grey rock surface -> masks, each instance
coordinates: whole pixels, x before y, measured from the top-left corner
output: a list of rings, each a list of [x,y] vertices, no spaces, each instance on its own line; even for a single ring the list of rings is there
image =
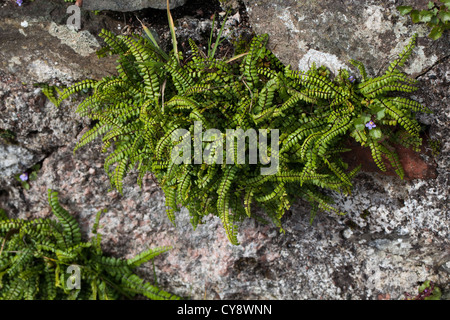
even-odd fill
[[[13,6],[9,1],[0,12],[0,18],[2,22],[0,26],[0,67],[4,74],[13,75],[25,84],[41,83],[60,84],[68,84],[86,78],[100,78],[114,72],[113,59],[104,59],[100,61],[94,52],[99,49],[100,45],[96,37],[102,28],[112,28],[112,24],[108,18],[100,17],[86,13],[82,18],[82,24],[83,30],[79,32],[69,29],[66,24],[68,17],[66,11],[68,4],[61,1],[56,2],[50,1],[37,1],[22,7]]]
[[[372,74],[376,74],[389,63],[391,58],[398,54],[408,42],[413,33],[418,33],[420,40],[416,50],[416,54],[405,71],[410,74],[417,75],[423,72],[445,57],[448,53],[448,34],[435,42],[425,37],[430,31],[426,24],[411,24],[411,19],[407,16],[401,16],[395,8],[402,3],[392,1],[384,2],[372,0],[336,1],[262,0],[256,1],[244,0],[251,23],[256,33],[270,33],[269,45],[283,62],[301,70],[308,69],[312,62],[325,65],[332,71],[336,72],[341,67],[350,65],[346,62],[351,59],[359,60],[369,67]],[[410,0],[407,5],[425,9],[428,2],[417,0]]]
[[[13,145],[0,145],[0,176],[8,176],[10,177],[19,172],[24,171],[28,168],[32,166],[37,160],[34,154],[28,150],[19,146]]]
[[[450,154],[450,105],[448,87],[450,80],[450,67],[448,61],[448,34],[436,43],[424,38],[425,30],[395,13],[393,2],[355,1],[345,6],[340,2],[289,1],[246,1],[250,20],[257,33],[270,33],[273,49],[284,61],[296,66],[309,51],[310,58],[345,65],[348,58],[360,59],[369,66],[369,72],[376,72],[390,55],[400,49],[414,31],[422,31],[413,62],[406,70],[420,81],[421,89],[414,95],[435,112],[431,115],[420,116],[420,120],[429,126],[428,136],[441,142],[440,155],[427,159],[436,165],[437,177],[432,179],[403,180],[373,172],[363,172],[356,177],[354,191],[350,197],[333,194],[338,208],[349,213],[345,216],[318,214],[313,224],[309,224],[309,205],[300,199],[283,218],[284,233],[271,225],[263,225],[251,220],[245,221],[239,230],[239,246],[230,245],[219,219],[211,216],[194,231],[190,223],[188,212],[184,209],[177,215],[176,226],[171,224],[165,213],[164,195],[149,173],[145,176],[142,189],[135,184],[137,176],[134,172],[125,178],[123,196],[111,189],[102,165],[107,154],[102,154],[99,141],[92,143],[73,154],[75,143],[88,128],[89,122],[72,112],[77,101],[69,101],[58,109],[44,99],[42,93],[31,85],[36,81],[67,84],[85,77],[98,77],[115,72],[115,63],[99,60],[89,50],[95,47],[93,38],[79,35],[77,49],[68,45],[75,34],[64,32],[52,35],[55,30],[64,30],[65,11],[51,2],[35,1],[20,14],[10,8],[1,11],[0,38],[3,42],[0,51],[0,129],[17,133],[12,145],[0,140],[0,205],[10,216],[30,219],[51,216],[46,194],[48,188],[58,191],[61,204],[81,222],[83,237],[88,238],[98,210],[107,208],[100,221],[104,250],[116,256],[129,258],[149,247],[172,245],[173,249],[155,259],[156,273],[161,287],[181,296],[200,299],[404,299],[404,292],[415,293],[419,282],[434,280],[446,294],[450,291],[450,253],[448,192],[449,188],[448,169]],[[37,162],[43,162],[37,180],[30,183],[31,189],[25,190],[11,177]],[[186,25],[196,33],[210,22],[183,17],[178,29]],[[153,269],[149,263],[138,271],[149,280],[153,280]],[[19,31],[21,22],[25,19],[34,27],[24,29],[27,38]],[[93,21],[89,33],[95,35],[95,24],[109,26],[110,21]],[[329,21],[330,36],[320,37],[325,21]],[[351,52],[347,52],[344,34],[349,38]],[[38,18],[37,8],[48,14]],[[29,67],[37,61],[43,61],[36,68]],[[8,166],[1,161],[5,158],[11,159]],[[304,51],[301,44],[295,41],[304,41]]]
[[[140,10],[146,8],[163,9],[167,8],[167,0],[84,0],[82,7],[87,10],[107,10],[124,12]],[[170,0],[170,10],[185,4],[186,0]]]

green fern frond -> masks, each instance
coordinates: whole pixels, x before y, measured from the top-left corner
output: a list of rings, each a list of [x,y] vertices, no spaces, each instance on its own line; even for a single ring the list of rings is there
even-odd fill
[[[61,223],[63,228],[64,236],[67,246],[71,246],[78,245],[81,241],[81,232],[78,226],[77,222],[68,212],[68,211],[61,207],[57,197],[58,193],[49,189],[48,192],[48,200],[53,213],[58,219]]]
[[[368,80],[368,78],[366,70],[364,65],[359,61],[352,59],[348,61],[358,69],[360,74],[362,77],[362,82],[364,82]]]
[[[376,99],[375,101],[381,105],[386,108],[386,112],[396,120],[397,120],[399,124],[405,128],[410,134],[414,136],[418,136],[419,135],[420,127],[413,119],[411,119],[404,114],[401,110],[397,109],[395,105],[388,99]]]
[[[397,69],[402,67],[410,56],[415,46],[418,35],[418,33],[414,34],[409,43],[403,50],[402,52],[397,59],[392,62],[387,69],[386,73],[391,73],[395,71]]]
[[[217,206],[217,210],[221,219],[227,235],[230,242],[237,245],[239,243],[237,239],[237,232],[235,222],[232,215],[230,207],[230,195],[231,191],[230,189],[234,179],[238,170],[236,166],[227,166],[225,169],[224,174],[217,191],[218,197]]]
[[[0,300],[34,300],[117,299],[125,297],[132,298],[139,294],[152,299],[178,299],[180,298],[145,282],[132,272],[136,268],[172,248],[167,246],[148,249],[133,258],[127,260],[104,256],[100,247],[99,236],[91,242],[81,242],[78,225],[73,217],[59,205],[56,192],[48,190],[50,208],[59,220],[47,219],[26,220],[12,219],[0,221],[0,236],[7,251],[0,255]],[[97,233],[98,222],[101,214],[105,210],[100,210],[97,214],[93,229],[94,234]],[[69,266],[77,270],[75,274],[69,275]],[[68,287],[71,282],[80,286],[74,288]]]
[[[133,258],[127,260],[128,265],[132,268],[136,268],[159,255],[172,249],[174,247],[170,246],[162,246],[164,247],[151,248],[139,254]]]
[[[407,109],[411,110],[415,112],[429,113],[433,112],[428,108],[420,103],[410,99],[400,97],[397,97],[393,98],[385,98],[385,100],[389,100],[392,104],[397,106],[401,109]]]
[[[381,171],[386,171],[386,167],[383,160],[382,155],[382,153],[380,149],[380,145],[376,142],[372,140],[371,139],[368,143],[368,145],[370,148],[372,155],[373,158],[376,164]]]

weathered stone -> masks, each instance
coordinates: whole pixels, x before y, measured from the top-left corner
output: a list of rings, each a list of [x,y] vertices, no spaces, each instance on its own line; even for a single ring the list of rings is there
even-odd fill
[[[415,179],[428,179],[437,177],[436,167],[431,150],[427,150],[426,146],[428,141],[425,140],[420,152],[413,151],[412,149],[399,145],[394,145],[395,151],[398,155],[401,164],[404,170],[404,179],[410,180]],[[362,164],[361,171],[366,172],[375,172],[383,174],[383,175],[398,176],[398,175],[389,163],[388,159],[383,159],[387,169],[384,173],[381,171],[373,160],[373,158],[369,148],[360,147],[362,146],[353,140],[347,144],[351,150],[342,154],[343,160],[349,164],[349,170],[353,169],[360,164]]]
[[[308,69],[313,62],[327,66],[334,73],[344,66],[351,66],[346,62],[351,59],[359,60],[367,65],[370,73],[376,74],[385,67],[392,57],[399,53],[408,42],[413,33],[418,32],[420,39],[416,52],[405,71],[410,74],[417,75],[429,68],[445,56],[449,46],[446,35],[434,43],[426,37],[430,30],[422,24],[411,25],[409,16],[400,16],[397,10],[395,2],[383,3],[373,0],[342,1],[336,2],[331,1],[269,0],[252,1],[244,0],[253,27],[257,34],[270,33],[269,45],[281,60],[295,68],[302,70]],[[408,4],[418,7],[427,5],[423,0],[411,0]]]
[[[12,7],[0,11],[0,18],[2,22],[0,26],[0,38],[2,42],[0,49],[0,68],[6,73],[14,75],[23,83],[30,84],[40,82],[53,84],[57,83],[68,84],[85,78],[100,78],[109,74],[114,68],[114,59],[102,59],[100,62],[95,53],[100,47],[96,38],[102,27],[107,27],[108,19],[104,17],[90,16],[84,16],[82,20],[83,31],[78,32],[69,29],[65,24],[68,17],[66,13],[67,3],[61,2],[37,1],[22,8]],[[58,13],[58,23],[52,22],[52,18]],[[28,23],[26,29],[20,24],[24,22]]]
[[[0,176],[12,176],[18,172],[23,171],[32,166],[37,160],[34,154],[28,150],[19,146],[11,145],[0,145]]]
[[[77,32],[68,28],[65,24],[59,25],[52,21],[54,12],[62,14],[60,21],[64,21],[66,4],[53,2],[35,2],[22,8],[10,5],[0,12],[2,23],[0,27],[0,37],[2,44],[0,51],[0,130],[14,135],[14,141],[1,140],[1,142],[11,144],[1,150],[10,152],[10,156],[2,156],[5,160],[0,163],[0,181],[5,185],[13,183],[12,176],[29,168],[34,164],[41,161],[59,147],[67,144],[79,131],[83,120],[73,113],[67,101],[58,109],[46,100],[40,89],[32,85],[36,83],[61,84],[65,85],[88,78],[100,78],[114,72],[115,65],[110,57],[99,61],[94,51],[101,48],[96,38],[87,30]],[[84,26],[88,29],[93,25],[96,32],[99,25],[104,25],[104,21],[93,18]],[[15,165],[7,165],[13,158],[17,160]]]
[[[124,12],[131,11],[141,10],[146,8],[163,9],[167,8],[167,0],[83,0],[82,8],[89,10],[107,10]],[[185,4],[186,0],[170,0],[170,10]]]

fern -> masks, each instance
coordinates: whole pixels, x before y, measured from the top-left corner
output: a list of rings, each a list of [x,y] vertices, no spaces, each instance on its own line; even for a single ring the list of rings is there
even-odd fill
[[[50,207],[58,220],[47,219],[25,220],[4,218],[0,220],[0,240],[2,244],[0,255],[0,300],[51,300],[74,299],[116,299],[122,297],[130,298],[139,294],[152,299],[180,299],[177,297],[145,282],[133,273],[134,269],[157,256],[169,250],[171,247],[160,247],[147,250],[128,260],[124,260],[105,256],[100,247],[101,235],[97,232],[100,216],[105,210],[100,210],[97,214],[93,229],[93,233],[97,235],[89,242],[82,242],[80,230],[76,221],[60,204],[57,197],[58,193],[48,189],[48,195]],[[68,267],[76,267],[79,271],[79,289],[68,286],[69,277],[67,272]]]
[[[91,93],[82,103],[77,111],[99,122],[79,140],[76,150],[102,136],[103,152],[113,149],[105,162],[105,170],[113,186],[122,192],[122,179],[131,169],[137,169],[140,180],[148,170],[157,178],[166,196],[166,210],[169,220],[174,224],[180,206],[187,206],[194,228],[201,223],[204,216],[211,214],[219,216],[230,242],[238,245],[237,230],[239,222],[248,217],[257,217],[255,208],[263,208],[269,220],[281,228],[281,217],[296,197],[302,197],[311,202],[313,218],[319,209],[341,214],[322,193],[325,188],[350,194],[352,186],[351,180],[358,170],[349,171],[341,157],[344,142],[351,137],[365,147],[370,148],[374,161],[382,171],[386,170],[385,160],[389,162],[401,178],[404,173],[396,153],[389,146],[393,131],[406,133],[412,137],[419,137],[420,126],[415,119],[414,112],[430,112],[427,108],[404,95],[415,90],[415,81],[408,78],[401,70],[413,52],[416,36],[412,38],[401,54],[388,67],[383,75],[373,78],[369,77],[363,64],[352,59],[350,63],[360,71],[362,80],[358,83],[348,70],[341,70],[334,79],[324,67],[314,65],[308,71],[294,71],[288,66],[284,66],[266,46],[268,35],[259,35],[252,40],[247,53],[221,59],[214,57],[219,40],[215,42],[214,49],[204,54],[193,41],[189,39],[190,55],[186,55],[174,48],[170,53],[163,53],[151,39],[138,36],[117,36],[103,30],[99,35],[104,38],[107,45],[106,49],[118,55],[118,75],[97,81],[82,81],[63,91],[57,101],[67,98],[85,88],[89,88]],[[264,163],[249,163],[250,154],[240,154],[236,142],[231,150],[221,152],[219,141],[225,146],[230,137],[227,130],[266,132],[267,147],[263,148],[260,142],[255,151],[263,158],[278,159],[278,171],[271,175],[261,175]],[[221,132],[214,139],[198,141],[194,134],[199,126],[203,136],[208,129]],[[177,145],[183,156],[183,163],[173,163],[171,153]],[[271,147],[273,129],[278,129],[280,134],[278,151]],[[249,150],[253,143],[250,139],[243,139],[244,150]],[[207,161],[202,157],[205,150],[210,150],[213,161]],[[173,138],[182,128],[183,134]]]

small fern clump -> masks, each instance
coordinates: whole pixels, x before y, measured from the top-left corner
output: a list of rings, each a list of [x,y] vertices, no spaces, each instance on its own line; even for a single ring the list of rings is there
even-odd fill
[[[368,76],[363,65],[356,61],[350,61],[361,73],[360,82],[346,70],[341,70],[334,79],[325,68],[313,66],[309,71],[295,71],[281,63],[266,46],[268,35],[256,36],[251,43],[249,51],[230,58],[217,59],[214,55],[218,42],[206,54],[190,39],[190,53],[178,52],[176,39],[173,32],[173,51],[167,53],[161,50],[150,34],[146,37],[136,36],[117,36],[103,29],[100,35],[107,45],[99,52],[100,56],[110,53],[118,55],[118,75],[96,80],[84,80],[64,90],[47,90],[47,94],[57,105],[77,92],[89,90],[91,94],[75,109],[79,114],[95,121],[94,127],[82,137],[74,151],[103,135],[103,152],[111,151],[104,166],[113,187],[122,192],[124,176],[134,168],[139,172],[138,181],[139,185],[146,172],[153,172],[165,193],[168,218],[175,224],[175,214],[181,205],[188,208],[194,229],[208,213],[220,217],[228,237],[233,244],[237,244],[237,224],[248,216],[264,221],[268,219],[281,228],[281,217],[299,196],[311,202],[313,218],[318,209],[342,214],[323,193],[324,189],[350,193],[352,185],[351,180],[359,168],[350,171],[341,156],[346,139],[352,137],[362,145],[369,147],[380,170],[386,170],[385,161],[389,161],[401,178],[404,173],[397,155],[388,142],[396,130],[413,137],[419,137],[420,127],[414,117],[415,111],[430,112],[427,108],[414,101],[396,94],[413,92],[415,81],[408,78],[400,69],[411,54],[416,40],[416,35],[396,60],[392,62],[382,76],[374,78]],[[254,207],[261,207],[268,217],[259,216]],[[183,154],[183,161],[173,161],[173,155]],[[269,163],[274,170],[269,173],[262,173]],[[256,144],[257,152],[253,154],[241,151],[250,150]],[[259,153],[259,163],[255,157]]]
[[[34,220],[8,219],[4,213],[0,210],[0,300],[30,300],[91,299],[111,300],[125,297],[130,298],[140,294],[152,299],[179,299],[176,296],[163,291],[139,278],[133,271],[137,267],[170,249],[170,247],[161,247],[147,250],[131,259],[123,260],[105,256],[100,248],[101,236],[97,231],[100,215],[104,210],[98,212],[93,230],[96,235],[91,242],[82,242],[80,230],[76,221],[58,202],[57,193],[49,189],[48,194],[50,206],[52,211],[59,221],[51,219],[38,219]]]

